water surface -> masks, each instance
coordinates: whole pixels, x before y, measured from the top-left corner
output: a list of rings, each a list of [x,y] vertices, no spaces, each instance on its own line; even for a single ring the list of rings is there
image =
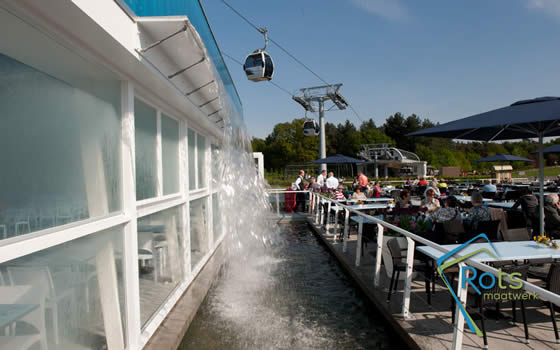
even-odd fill
[[[198,312],[182,342],[180,349],[382,349],[405,348],[402,343],[395,341],[394,333],[384,325],[384,319],[373,310],[367,308],[359,293],[331,256],[312,234],[306,224],[285,226],[277,233],[279,238],[256,255],[253,249],[250,259],[232,259],[213,286]]]

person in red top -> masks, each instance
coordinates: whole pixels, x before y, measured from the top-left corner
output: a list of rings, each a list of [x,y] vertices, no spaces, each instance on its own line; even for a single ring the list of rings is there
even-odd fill
[[[419,186],[427,186],[428,184],[424,177],[422,177],[418,183]]]
[[[366,175],[361,171],[359,171],[358,174],[358,181],[362,191],[367,190],[367,186],[369,182],[369,181]]]

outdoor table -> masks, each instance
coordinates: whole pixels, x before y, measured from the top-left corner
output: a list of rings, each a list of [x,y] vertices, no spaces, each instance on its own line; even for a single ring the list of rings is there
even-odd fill
[[[486,253],[482,252],[471,257],[470,259],[479,262],[507,261],[514,260],[527,260],[549,258],[560,259],[560,249],[553,249],[533,241],[518,241],[516,242],[496,242],[492,243],[497,252],[498,259],[492,257]],[[484,248],[493,253],[494,251],[489,243],[471,243],[462,250],[453,256],[459,257],[466,255],[479,249]],[[427,246],[420,246],[415,249],[436,260],[445,254],[434,248]],[[459,244],[441,246],[450,251],[459,247]]]
[[[514,206],[515,202],[493,202],[487,204],[488,206],[493,207],[499,208],[510,209]],[[518,207],[517,210],[521,210],[521,206]]]
[[[395,200],[391,197],[379,197],[377,198],[356,199],[350,199],[344,200],[348,203],[355,203],[359,201],[366,203],[375,202],[389,202],[393,200]]]
[[[0,329],[4,329],[10,326],[17,321],[35,309],[40,305],[36,304],[0,304]]]
[[[455,198],[460,201],[466,202],[470,202],[471,200],[471,196],[468,196],[454,195]],[[492,199],[484,198],[483,197],[483,201],[486,202],[490,202],[494,201]]]
[[[395,206],[391,203],[375,203],[371,204],[364,204],[350,205],[349,208],[356,210],[363,210],[382,209],[391,208]]]
[[[548,258],[560,259],[560,249],[553,249],[533,241],[519,241],[517,242],[498,242],[492,243],[492,247],[489,243],[473,243],[466,246],[460,251],[454,254],[453,258],[461,257],[483,248],[492,253],[496,253],[497,258],[492,257],[485,252],[480,252],[470,257],[471,260],[479,262],[509,261],[514,260],[527,260]],[[459,276],[457,296],[462,304],[467,305],[467,288],[462,288],[462,269],[465,263],[459,263]],[[420,246],[415,249],[435,260],[446,254],[434,248],[427,246]],[[460,309],[457,303],[455,313],[457,318],[457,322],[465,322]],[[441,247],[451,251],[461,246],[457,243],[452,245],[442,245]],[[555,242],[560,243],[557,239]]]
[[[360,266],[361,248],[363,229],[363,224],[373,224],[377,223],[373,220],[360,216],[353,216],[349,219],[358,224],[357,246],[355,266]],[[383,216],[373,216],[378,219],[383,219]],[[346,241],[344,241],[344,244],[346,244]],[[345,245],[343,251],[345,251]]]

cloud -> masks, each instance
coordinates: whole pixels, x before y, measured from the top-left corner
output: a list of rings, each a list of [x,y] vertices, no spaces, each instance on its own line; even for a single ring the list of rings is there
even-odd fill
[[[557,16],[555,17],[560,17],[560,0],[527,0],[527,8],[543,11],[550,15]]]
[[[398,20],[406,18],[408,15],[406,8],[401,5],[400,0],[351,0],[355,5],[368,12],[393,20]],[[555,1],[557,0],[550,0]]]

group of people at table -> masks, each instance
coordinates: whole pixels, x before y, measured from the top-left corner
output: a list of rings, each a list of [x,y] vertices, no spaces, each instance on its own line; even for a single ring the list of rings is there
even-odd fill
[[[409,179],[395,197],[396,203],[393,213],[397,215],[424,215],[433,225],[460,222],[466,230],[477,231],[480,222],[488,222],[494,219],[490,208],[485,201],[486,194],[496,192],[497,188],[492,182],[488,181],[477,191],[473,191],[470,196],[470,203],[463,203],[455,196],[450,194],[446,183],[434,177],[428,182],[423,178],[418,178],[413,181]],[[357,200],[363,200],[392,195],[383,190],[378,181],[370,181],[364,173],[360,171],[352,184],[353,192],[347,191],[344,185],[334,176],[333,172],[322,171],[317,178],[312,177],[306,186],[303,186],[305,173],[302,169],[299,178],[298,189],[307,189],[313,192],[333,192],[333,199],[340,200],[350,199]],[[516,211],[518,215],[523,215],[529,235],[539,231],[539,202],[537,197],[532,193],[528,187],[522,187],[520,196],[512,206],[510,211]],[[560,201],[558,194],[550,193],[544,198],[545,232],[550,238],[560,238]],[[420,187],[425,187],[419,206],[412,203],[412,193],[410,189]]]

